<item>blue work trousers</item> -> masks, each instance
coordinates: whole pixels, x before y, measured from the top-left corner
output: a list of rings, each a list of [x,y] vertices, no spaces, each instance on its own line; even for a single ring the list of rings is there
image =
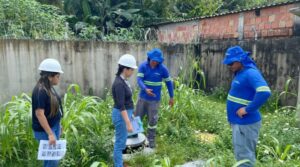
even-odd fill
[[[232,139],[234,148],[234,152],[236,160],[239,161],[244,160],[246,159],[251,161],[249,163],[245,163],[239,166],[240,167],[253,167],[255,163],[256,159],[256,146],[258,141],[259,133],[261,126],[261,121],[252,124],[246,125],[231,124],[232,130]]]

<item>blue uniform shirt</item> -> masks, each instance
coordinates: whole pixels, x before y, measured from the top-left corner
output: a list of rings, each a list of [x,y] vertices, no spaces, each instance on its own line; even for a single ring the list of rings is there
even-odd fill
[[[244,125],[251,124],[257,122],[261,120],[261,116],[259,110],[259,109],[267,100],[271,94],[270,88],[268,86],[266,82],[262,76],[259,70],[254,68],[246,68],[236,73],[236,74],[232,82],[230,91],[229,92],[227,100],[227,111],[228,121],[233,124],[237,124]],[[236,112],[242,107],[246,107],[247,114],[242,118],[239,117]]]
[[[161,97],[161,90],[163,81],[166,83],[170,97],[173,98],[174,94],[173,91],[173,87],[171,78],[170,78],[168,70],[166,66],[162,64],[159,64],[156,68],[152,69],[149,62],[145,60],[139,67],[137,77],[138,84],[141,89],[140,94],[139,93],[140,98],[151,101],[160,101]],[[146,93],[145,89],[150,89],[154,90],[152,91],[155,95],[155,97],[150,96]]]

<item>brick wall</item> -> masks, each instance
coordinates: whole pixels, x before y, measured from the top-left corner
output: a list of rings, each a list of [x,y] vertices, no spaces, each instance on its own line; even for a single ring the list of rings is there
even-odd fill
[[[239,14],[233,14],[231,15],[227,15],[218,17],[208,18],[204,19],[200,21],[200,37],[203,38],[217,39],[230,38],[237,38],[238,36],[238,30],[239,18]]]
[[[163,25],[159,27],[158,36],[159,41],[169,43],[175,42],[176,43],[191,43],[196,41],[199,31],[199,26],[198,21],[189,21],[187,22],[175,23]]]
[[[199,40],[212,39],[247,39],[255,37],[255,33],[254,28],[257,32],[257,38],[283,37],[287,37],[291,36],[296,35],[295,29],[296,21],[295,16],[289,12],[289,9],[293,8],[298,4],[296,3],[294,4],[290,4],[259,9],[248,11],[232,14],[230,14],[197,20],[159,25],[158,38],[159,42],[172,43],[184,43],[199,42]]]
[[[295,16],[293,14],[289,13],[289,9],[294,7],[293,3],[290,5],[278,6],[276,7],[268,8],[260,10],[260,16],[256,16],[254,11],[251,11],[244,13],[244,38],[252,38],[254,37],[254,33],[252,29],[253,25],[255,27],[258,33],[258,37],[269,37],[288,36],[292,36],[293,34],[294,18]]]

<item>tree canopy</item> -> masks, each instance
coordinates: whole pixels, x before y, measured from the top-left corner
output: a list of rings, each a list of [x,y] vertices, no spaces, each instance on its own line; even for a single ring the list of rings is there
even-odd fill
[[[87,39],[107,39],[106,35],[120,34],[120,29],[135,30],[146,25],[164,21],[208,15],[212,15],[217,13],[241,9],[269,3],[279,2],[284,0],[212,0],[211,0],[0,0],[0,35],[6,37],[19,37],[53,39],[61,39],[73,37]],[[137,31],[126,31],[130,36],[136,36],[135,34],[131,34]],[[124,35],[124,30],[121,31]]]

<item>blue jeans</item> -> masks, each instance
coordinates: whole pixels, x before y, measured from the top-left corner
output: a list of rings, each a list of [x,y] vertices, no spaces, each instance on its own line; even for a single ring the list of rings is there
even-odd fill
[[[241,161],[242,160],[247,159],[251,161],[251,163],[245,163],[239,166],[240,167],[253,167],[255,163],[256,159],[256,155],[255,153],[259,135],[259,131],[261,127],[261,121],[255,123],[247,125],[241,125],[233,124],[231,125],[232,129],[232,135],[234,150],[235,157],[237,161]]]
[[[48,134],[46,132],[42,131],[34,131],[34,135],[35,139],[39,142],[41,140],[48,140]],[[45,160],[44,163],[44,167],[58,167],[59,165],[59,161],[57,160]],[[59,137],[61,132],[61,128],[59,123],[55,125],[51,128],[53,132],[54,133],[57,140],[59,140]]]
[[[128,135],[127,131],[126,124],[121,114],[121,111],[117,109],[114,108],[112,112],[112,121],[114,125],[115,129],[115,140],[113,157],[114,163],[114,167],[123,167],[123,163],[122,154],[123,150],[125,150],[126,146],[127,135]],[[129,118],[132,116],[133,110],[127,110],[127,113]]]

